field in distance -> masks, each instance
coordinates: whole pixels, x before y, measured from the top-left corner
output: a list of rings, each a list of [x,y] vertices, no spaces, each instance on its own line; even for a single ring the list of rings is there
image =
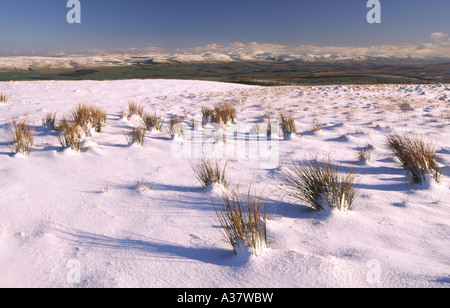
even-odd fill
[[[145,61],[141,62],[137,61],[136,65],[108,67],[78,67],[72,70],[64,70],[46,69],[19,71],[0,71],[0,81],[19,80],[23,81],[40,80],[111,80],[134,79],[165,79],[202,80],[239,83],[257,85],[310,85],[375,84],[413,84],[444,83],[450,82],[450,63],[424,63],[416,61],[403,61],[399,62],[387,61],[366,61],[319,62],[283,62],[279,63],[263,62],[200,63],[156,63]]]

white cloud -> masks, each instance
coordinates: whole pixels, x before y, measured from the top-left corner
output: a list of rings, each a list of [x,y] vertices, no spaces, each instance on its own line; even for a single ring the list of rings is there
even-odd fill
[[[430,36],[433,41],[439,41],[447,37],[448,35],[446,33],[438,32],[432,32]]]

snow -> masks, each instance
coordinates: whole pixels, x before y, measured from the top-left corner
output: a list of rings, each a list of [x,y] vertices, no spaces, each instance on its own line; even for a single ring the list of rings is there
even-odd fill
[[[0,92],[8,97],[8,102],[0,105],[0,287],[330,287],[448,287],[450,282],[449,250],[450,194],[449,101],[439,99],[450,96],[450,89],[443,85],[384,85],[362,86],[282,87],[274,88],[196,81],[158,80],[131,80],[127,81],[76,81],[0,82]],[[276,115],[281,112],[293,115],[297,120],[298,136],[279,141],[279,167],[261,168],[264,158],[240,157],[229,161],[227,177],[232,186],[240,184],[243,192],[251,181],[267,195],[270,217],[268,224],[268,246],[259,257],[242,250],[236,255],[221,234],[210,198],[218,193],[216,188],[203,189],[197,181],[187,158],[174,155],[172,146],[179,141],[170,139],[165,129],[147,134],[145,146],[128,145],[126,135],[139,119],[122,117],[130,100],[143,104],[149,112],[155,111],[167,120],[173,115],[185,115],[188,124],[203,106],[228,101],[235,105],[239,124],[263,123],[265,114]],[[282,169],[294,159],[316,155],[329,155],[342,166],[355,167],[360,176],[358,196],[351,212],[313,212],[304,205],[291,203],[282,191]],[[434,142],[440,157],[442,182],[423,186],[410,183],[405,172],[385,147],[385,133],[394,132],[415,132]],[[94,133],[84,141],[82,153],[61,149],[54,132],[42,126],[42,120],[48,112],[57,112],[57,119],[70,113],[81,101],[94,104],[107,112],[107,121],[101,133]],[[11,154],[8,147],[9,122],[25,116],[35,128],[35,143],[29,157]],[[357,149],[368,144],[374,147],[371,160],[363,163],[356,162]],[[69,279],[75,264],[79,264],[80,283]],[[324,131],[312,132],[312,123],[321,123]],[[400,105],[406,102],[413,108],[401,110]],[[137,187],[137,180],[146,185]]]
[[[431,63],[445,63],[449,60],[450,50],[448,42],[442,41],[436,41],[431,43],[363,46],[359,47],[351,46],[321,46],[309,45],[289,46],[274,44],[251,42],[247,44],[237,42],[226,45],[222,45],[214,43],[187,49],[165,50],[159,47],[151,46],[144,48],[138,48],[118,49],[113,53],[97,49],[85,50],[83,54],[68,54],[63,51],[45,56],[33,56],[33,52],[26,56],[12,56],[19,51],[4,50],[2,59],[0,63],[0,71],[14,71],[27,70],[31,68],[39,72],[43,70],[70,70],[80,68],[95,68],[133,65],[137,63],[168,63],[172,62],[227,63],[237,61],[247,61],[280,62],[286,61],[303,62],[325,62],[365,60],[372,60],[401,62],[406,60],[427,61]]]

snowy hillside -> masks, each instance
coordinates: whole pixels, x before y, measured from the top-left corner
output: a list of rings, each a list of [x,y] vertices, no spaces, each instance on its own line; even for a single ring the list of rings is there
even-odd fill
[[[32,82],[0,82],[0,91],[6,98],[0,105],[0,287],[445,287],[449,287],[450,279],[450,142],[450,87],[445,85],[409,86],[394,85],[372,86],[282,87],[273,88],[209,82],[165,80],[132,80],[128,81]],[[204,107],[229,101],[236,109],[237,123],[251,129],[266,122],[268,115],[275,124],[279,113],[295,116],[298,134],[288,139],[274,137],[269,143],[277,151],[273,161],[262,155],[230,157],[226,176],[231,186],[241,185],[244,192],[251,182],[268,197],[267,248],[258,256],[241,252],[237,256],[222,235],[211,200],[219,191],[217,187],[203,189],[188,162],[199,160],[180,150],[184,140],[170,138],[165,128],[171,116],[184,116],[187,128]],[[358,174],[358,195],[350,212],[315,212],[302,203],[295,204],[285,196],[283,169],[292,162],[313,155],[330,156],[337,165],[354,168]],[[434,144],[439,156],[441,182],[426,185],[412,184],[400,164],[387,148],[385,134],[394,133],[415,133]],[[47,114],[56,114],[57,120],[69,115],[81,103],[92,104],[106,112],[107,117],[100,133],[94,132],[83,140],[81,152],[61,148],[55,131],[42,123]],[[165,118],[163,130],[146,132],[144,146],[128,144],[127,133],[142,120],[137,116],[126,117],[129,101],[133,101]],[[34,142],[29,156],[11,153],[9,143],[12,121],[26,118],[34,129]],[[357,161],[358,149],[369,145],[373,148],[368,162]],[[219,144],[225,147],[234,145],[228,142]]]

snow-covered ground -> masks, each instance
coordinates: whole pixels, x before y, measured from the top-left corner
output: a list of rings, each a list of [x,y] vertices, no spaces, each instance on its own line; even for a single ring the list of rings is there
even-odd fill
[[[450,87],[445,85],[409,86],[393,85],[359,86],[287,87],[272,88],[194,81],[158,80],[133,80],[129,81],[29,82],[1,82],[0,92],[8,97],[8,102],[0,106],[0,287],[450,287],[450,146]],[[273,123],[280,112],[293,115],[297,121],[298,135],[288,140],[272,140],[279,148],[279,162],[271,168],[262,168],[266,158],[245,156],[229,160],[227,178],[232,186],[240,184],[244,187],[253,181],[253,186],[263,189],[268,198],[270,217],[268,224],[268,246],[260,256],[234,253],[222,236],[210,198],[218,190],[201,188],[189,164],[189,158],[176,152],[177,140],[170,139],[166,131],[147,133],[145,146],[128,145],[126,135],[139,119],[132,117],[128,120],[121,115],[131,99],[168,119],[172,115],[185,115],[188,125],[204,106],[227,101],[235,105],[239,124],[263,123],[266,115],[273,115]],[[329,155],[342,166],[355,167],[360,176],[358,195],[353,210],[347,213],[335,212],[330,214],[313,212],[304,205],[290,203],[282,191],[284,165],[315,154]],[[423,186],[410,183],[403,169],[386,148],[385,132],[414,132],[435,143],[440,158],[442,182]],[[55,134],[41,123],[46,114],[57,112],[57,119],[70,113],[82,101],[106,110],[107,120],[102,133],[94,133],[85,140],[81,154],[61,149]],[[30,157],[10,154],[7,140],[10,130],[9,122],[25,116],[35,128],[35,142]],[[371,162],[357,163],[357,148],[368,144],[374,147]],[[324,130],[312,132],[313,123],[320,124]],[[146,184],[137,187],[138,181]]]
[[[177,62],[188,63],[192,62],[201,63],[224,63],[244,61],[269,62],[299,61],[300,62],[355,61],[374,60],[399,62],[415,60],[420,61],[424,60],[430,63],[446,63],[449,59],[450,51],[448,34],[437,32],[430,35],[431,42],[426,43],[427,37],[418,44],[376,45],[363,47],[347,46],[320,46],[310,45],[288,46],[275,44],[252,42],[248,43],[236,42],[226,45],[222,45],[214,43],[187,49],[164,50],[159,47],[151,46],[144,48],[119,49],[112,53],[100,49],[84,50],[84,54],[69,54],[62,51],[55,54],[51,53],[47,56],[33,56],[36,52],[24,51],[29,56],[15,56],[19,51],[5,48],[0,49],[1,56],[0,71],[13,71],[33,69],[37,71],[53,69],[58,70],[71,70],[78,68],[91,68],[134,65],[138,63],[170,63]]]

